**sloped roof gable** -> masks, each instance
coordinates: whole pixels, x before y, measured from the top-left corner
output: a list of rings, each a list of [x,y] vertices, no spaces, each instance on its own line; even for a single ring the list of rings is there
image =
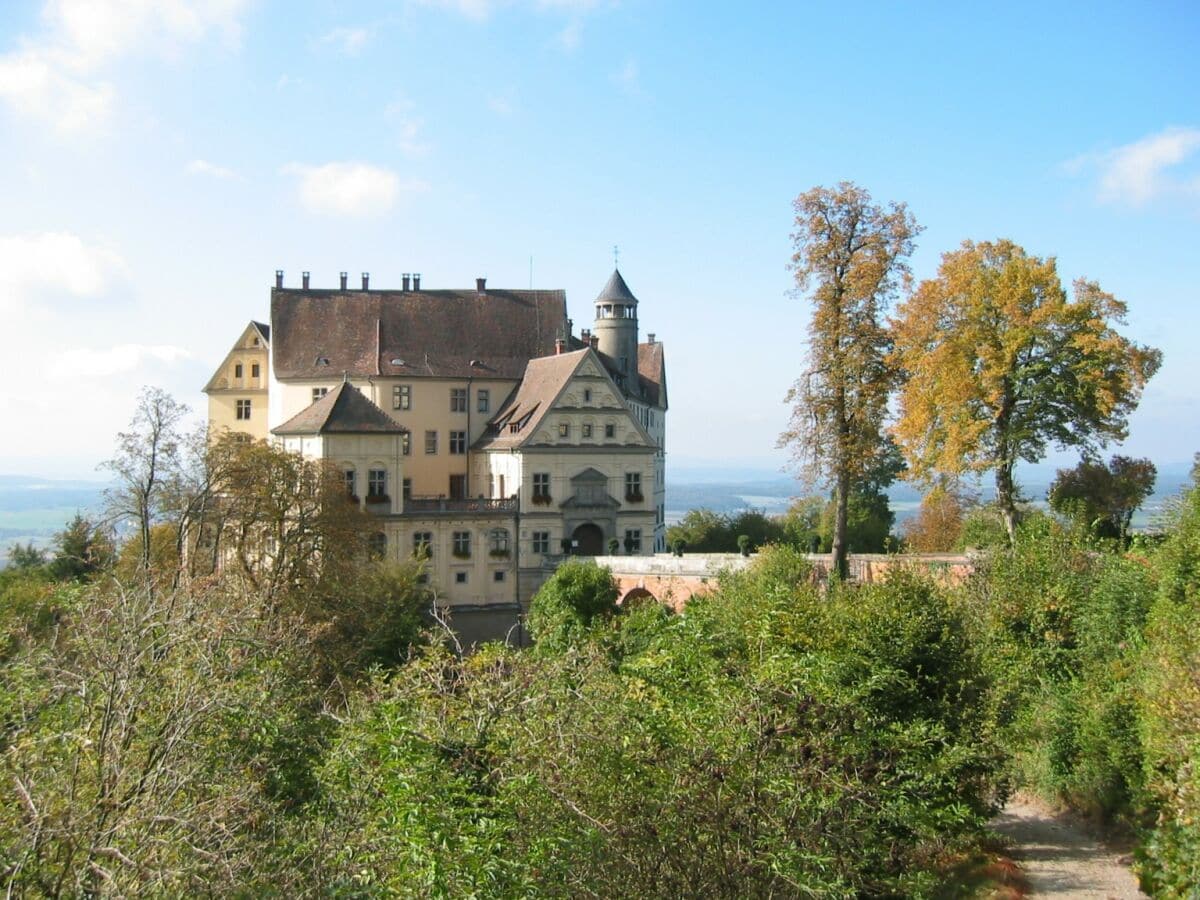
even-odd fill
[[[356,388],[348,382],[344,382],[283,424],[272,430],[275,435],[306,435],[348,433],[403,433],[407,430],[366,397]]]

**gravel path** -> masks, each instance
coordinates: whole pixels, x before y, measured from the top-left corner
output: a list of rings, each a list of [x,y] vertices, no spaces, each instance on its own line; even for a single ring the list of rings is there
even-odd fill
[[[1016,796],[992,823],[993,828],[1013,842],[1013,857],[1020,865],[1029,883],[1031,897],[1049,897],[1071,900],[1090,898],[1105,900],[1129,900],[1146,897],[1138,888],[1136,879],[1116,855],[1103,847],[1064,817],[1056,814],[1037,801],[1025,796]]]

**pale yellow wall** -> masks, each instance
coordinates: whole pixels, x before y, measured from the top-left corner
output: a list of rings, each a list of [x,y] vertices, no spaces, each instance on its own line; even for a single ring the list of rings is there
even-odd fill
[[[228,393],[211,391],[208,396],[208,418],[210,434],[214,437],[225,431],[244,433],[255,439],[265,440],[268,435],[268,400],[266,391]],[[236,401],[240,399],[249,399],[251,403],[251,416],[249,421],[236,419]]]
[[[209,398],[208,415],[210,432],[215,435],[227,430],[246,434],[256,439],[265,439],[268,435],[270,423],[268,390],[269,372],[268,350],[254,326],[249,324],[244,330],[205,388]],[[236,416],[237,400],[251,400],[251,416],[249,420],[239,420]],[[254,375],[254,366],[258,366],[258,375]],[[240,364],[241,376],[236,375]]]
[[[373,402],[411,431],[411,451],[405,461],[406,477],[412,479],[414,496],[449,496],[449,478],[451,474],[468,474],[467,454],[450,454],[450,431],[456,430],[468,431],[468,447],[483,434],[487,422],[515,385],[514,381],[473,380],[469,386],[465,380],[380,378],[371,380],[351,379],[351,383]],[[311,405],[313,387],[333,388],[342,380],[339,376],[326,380],[291,380],[280,384],[279,420],[271,423],[274,428]],[[468,413],[450,412],[451,388],[469,389]],[[401,410],[394,408],[393,386],[406,383],[411,389],[411,410]],[[476,470],[472,472],[467,496],[488,495],[488,482],[475,484]],[[437,453],[425,453],[425,434],[429,429],[437,432]],[[489,390],[489,412],[478,412],[478,393],[480,389]]]

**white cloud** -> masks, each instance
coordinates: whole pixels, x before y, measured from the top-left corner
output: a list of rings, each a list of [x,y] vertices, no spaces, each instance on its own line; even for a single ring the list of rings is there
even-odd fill
[[[116,90],[103,74],[123,57],[140,52],[170,55],[186,44],[193,43],[216,31],[232,42],[240,36],[239,17],[250,0],[45,0],[42,10],[43,30],[36,36],[22,36],[19,48],[0,56],[0,98],[19,114],[48,120],[61,132],[78,132],[104,121],[112,106]]]
[[[363,48],[371,38],[371,32],[368,28],[360,27],[341,27],[335,28],[319,38],[317,43],[334,46],[339,52],[349,56],[356,56]]]
[[[237,179],[237,175],[233,170],[201,159],[195,159],[188,163],[185,168],[186,174],[193,175],[206,176],[224,180]]]
[[[510,95],[490,95],[487,101],[488,108],[497,115],[507,117],[512,115],[515,110],[515,102]]]
[[[83,377],[101,378],[142,369],[148,364],[156,362],[169,365],[192,358],[193,354],[187,349],[172,345],[152,345],[128,343],[117,345],[105,350],[78,348],[59,352],[48,372],[58,381],[72,380]]]
[[[125,271],[124,261],[113,250],[88,244],[74,234],[63,231],[28,235],[0,236],[0,310],[11,311],[28,305],[43,294],[64,293],[83,298],[97,296],[104,292],[115,278]]]
[[[523,0],[448,0],[415,0],[422,5],[452,11],[475,21],[485,21],[498,9],[510,7],[524,7],[544,11],[584,12],[592,9],[599,5],[599,0]]]
[[[402,183],[397,174],[389,169],[360,162],[333,162],[318,166],[290,163],[281,170],[282,174],[294,176],[299,179],[299,195],[302,205],[312,213],[342,216],[375,216],[388,212],[394,205],[401,191],[412,192],[427,189],[423,183],[415,181]]]
[[[1200,180],[1197,176],[1197,167],[1186,165],[1200,155],[1200,128],[1172,127],[1106,152],[1087,154],[1067,162],[1063,168],[1071,174],[1094,171],[1097,177],[1097,194],[1100,201],[1135,206],[1143,206],[1154,200],[1175,195],[1200,193]]]

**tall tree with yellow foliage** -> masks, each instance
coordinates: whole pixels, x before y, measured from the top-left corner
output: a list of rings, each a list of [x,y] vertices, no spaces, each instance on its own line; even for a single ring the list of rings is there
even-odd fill
[[[789,427],[778,443],[791,448],[805,476],[832,484],[834,509],[832,539],[833,568],[844,576],[846,571],[848,502],[852,491],[881,469],[891,446],[884,428],[893,377],[887,358],[891,343],[886,320],[887,306],[901,283],[908,278],[907,260],[919,229],[904,204],[876,205],[867,191],[847,181],[832,188],[816,187],[796,197],[792,265],[798,294],[809,296],[813,309],[809,332],[809,366],[785,398],[794,407]]]
[[[1059,278],[1055,259],[1034,257],[1010,240],[970,243],[944,255],[936,278],[922,282],[915,294],[898,309],[891,360],[902,372],[898,420],[893,431],[916,478],[994,470],[998,503],[1011,539],[1015,531],[1017,493],[1012,474],[1017,461],[1037,462],[1049,446],[1076,447],[1087,453],[1126,436],[1128,416],[1136,407],[1145,384],[1161,365],[1160,351],[1132,343],[1113,327],[1125,321],[1126,305],[1091,281],[1081,278],[1074,283],[1074,298],[1069,300]]]

